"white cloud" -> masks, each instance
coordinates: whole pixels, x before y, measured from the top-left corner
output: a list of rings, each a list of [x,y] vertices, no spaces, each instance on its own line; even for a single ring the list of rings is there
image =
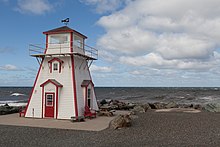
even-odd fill
[[[96,7],[96,12],[99,13],[111,12],[116,10],[122,6],[124,4],[126,4],[130,2],[131,1],[133,0],[79,0],[83,3],[84,3],[88,5],[92,5]]]
[[[0,66],[0,70],[11,71],[15,71],[22,70],[13,65],[9,64],[6,65],[2,66]]]
[[[16,10],[22,13],[30,13],[34,14],[39,15],[43,14],[52,10],[53,7],[52,4],[50,4],[48,0],[18,0],[18,8],[17,6]]]
[[[220,45],[220,0],[193,0],[189,1],[183,0],[137,0],[129,3],[122,9],[111,14],[100,18],[97,24],[103,27],[107,32],[99,38],[97,45],[108,52],[111,52],[112,56],[121,63],[130,67],[134,66],[153,67],[160,69],[185,70],[194,70],[200,71],[211,70],[217,66],[220,62],[218,58]]]
[[[96,72],[111,72],[112,70],[112,68],[111,67],[101,66],[92,65],[90,69],[91,71]]]

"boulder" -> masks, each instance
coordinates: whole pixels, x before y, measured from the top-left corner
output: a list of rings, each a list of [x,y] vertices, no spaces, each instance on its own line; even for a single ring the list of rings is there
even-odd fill
[[[209,103],[211,104],[207,104],[204,106],[204,110],[208,111],[209,112],[220,112],[220,103]]]
[[[108,105],[112,108],[109,109],[114,110],[118,110],[118,105],[109,104],[111,105]]]
[[[202,110],[202,106],[200,104],[196,104],[192,107],[195,109]]]
[[[173,102],[168,102],[170,103],[166,104],[165,108],[169,109],[170,108],[178,108],[178,106],[175,102],[171,101]]]
[[[151,108],[152,109],[165,109],[165,104],[164,103],[156,102],[154,103],[149,103],[149,105]]]
[[[0,115],[10,114],[14,113],[18,113],[19,111],[19,107],[11,107],[7,105],[5,106],[0,106]]]
[[[114,129],[116,129],[126,127],[130,127],[131,125],[131,119],[129,115],[121,115],[117,116],[115,119],[114,118],[110,124],[110,127]]]
[[[118,105],[118,103],[121,103],[117,100],[112,100],[110,104],[114,105]]]
[[[100,100],[100,104],[102,105],[107,104],[107,102],[104,98],[101,102]]]
[[[142,106],[147,112],[147,110],[152,108],[150,106],[147,102],[146,104],[143,104]]]
[[[138,105],[134,107],[132,111],[134,114],[139,113],[144,113],[148,110],[146,109],[142,106],[140,105]]]

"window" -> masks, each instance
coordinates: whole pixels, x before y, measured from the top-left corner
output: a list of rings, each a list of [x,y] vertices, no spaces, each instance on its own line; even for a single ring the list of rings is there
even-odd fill
[[[50,65],[48,65],[50,69],[49,73],[50,71],[50,73],[54,72],[57,73],[57,72],[61,73],[62,64],[64,63],[61,59],[57,58],[52,58],[52,59],[48,61],[48,64]]]
[[[90,108],[91,106],[91,89],[88,89],[87,92],[87,103]]]
[[[53,106],[53,95],[51,94],[47,94],[46,97],[46,105],[49,106]]]
[[[74,36],[74,45],[78,47],[83,48],[83,39],[77,36]]]
[[[62,44],[70,42],[69,41],[69,35],[65,34],[60,34],[56,35],[50,35],[50,38],[49,43],[54,44]]]
[[[58,71],[58,63],[54,63],[53,65],[53,69],[54,71]]]

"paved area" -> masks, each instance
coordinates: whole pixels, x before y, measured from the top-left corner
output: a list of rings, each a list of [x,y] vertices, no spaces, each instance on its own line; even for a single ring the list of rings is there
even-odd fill
[[[116,111],[113,117],[101,116],[97,116],[96,118],[90,119],[85,119],[85,121],[83,122],[72,122],[69,120],[65,120],[47,119],[38,119],[19,117],[19,115],[18,113],[6,115],[1,115],[0,118],[0,125],[5,125],[24,126],[34,127],[49,128],[65,129],[78,130],[96,131],[100,131],[103,130],[109,127],[109,124],[117,115],[122,114],[128,113],[128,111]]]

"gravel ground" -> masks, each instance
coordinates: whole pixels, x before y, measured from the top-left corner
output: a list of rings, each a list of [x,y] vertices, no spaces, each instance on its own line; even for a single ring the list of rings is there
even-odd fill
[[[0,125],[0,146],[2,147],[6,146],[10,147],[41,146],[41,147],[46,146],[64,147],[69,146],[79,147],[84,146],[97,147],[95,146],[112,147],[118,147],[129,146],[133,147],[150,146],[173,146],[177,147],[184,146],[220,146],[220,113],[213,113],[203,112],[195,114],[190,113],[174,112],[164,112],[160,113],[152,112],[146,112],[148,113],[138,115],[138,118],[133,119],[132,123],[132,127],[117,130],[107,129],[99,132],[79,131],[70,130],[52,129],[38,128],[24,127],[10,126]]]

